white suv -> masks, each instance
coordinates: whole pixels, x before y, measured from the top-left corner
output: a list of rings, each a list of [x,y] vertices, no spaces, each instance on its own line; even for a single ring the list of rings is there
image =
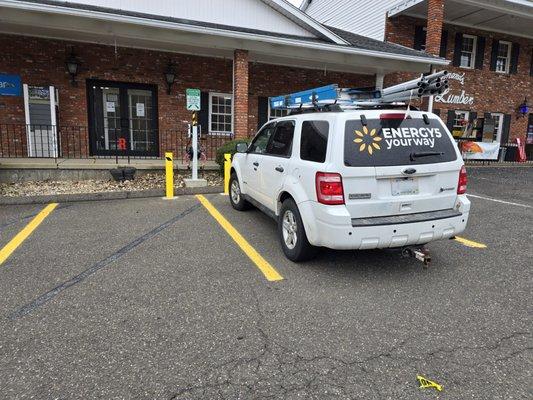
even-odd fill
[[[335,249],[365,249],[403,247],[449,238],[465,230],[471,202],[466,197],[466,173],[461,155],[451,135],[438,116],[426,112],[391,109],[369,109],[332,112],[318,112],[293,115],[274,120],[264,125],[248,147],[243,143],[239,144],[232,163],[230,183],[230,201],[235,210],[243,210],[252,204],[277,219],[279,237],[285,256],[294,261],[308,259],[314,255],[315,248],[320,246]]]

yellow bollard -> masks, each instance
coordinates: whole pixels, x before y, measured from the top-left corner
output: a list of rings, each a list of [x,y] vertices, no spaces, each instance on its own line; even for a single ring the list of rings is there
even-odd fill
[[[173,166],[173,153],[171,152],[165,152],[165,161],[166,183],[166,199],[173,199],[174,197],[174,189]]]
[[[224,155],[224,193],[225,195],[229,195],[229,185],[231,166],[231,154],[227,153],[225,154]]]

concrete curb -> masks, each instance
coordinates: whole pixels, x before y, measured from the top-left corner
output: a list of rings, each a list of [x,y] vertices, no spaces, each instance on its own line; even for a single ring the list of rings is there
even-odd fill
[[[164,197],[165,193],[164,189],[147,189],[149,190],[90,193],[67,194],[31,196],[15,197],[0,197],[0,205],[19,205],[32,204],[61,203],[89,201],[110,200],[116,200],[140,198],[159,197]],[[209,186],[198,188],[176,188],[174,192],[175,196],[218,193],[223,192],[223,186]]]

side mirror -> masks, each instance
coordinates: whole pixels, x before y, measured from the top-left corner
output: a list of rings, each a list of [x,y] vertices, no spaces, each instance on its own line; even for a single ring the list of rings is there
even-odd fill
[[[236,151],[239,153],[246,153],[248,149],[248,145],[246,143],[240,142],[242,143],[238,143],[236,147]]]

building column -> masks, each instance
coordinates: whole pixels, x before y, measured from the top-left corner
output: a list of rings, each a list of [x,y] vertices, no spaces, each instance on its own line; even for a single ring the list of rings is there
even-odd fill
[[[428,0],[427,32],[426,39],[426,53],[439,56],[444,17],[444,0]]]
[[[378,72],[377,74],[376,72],[375,83],[375,88],[381,90],[383,89],[384,79],[384,75],[382,72]]]
[[[233,99],[234,103],[233,114],[233,126],[235,138],[248,138],[248,103],[249,81],[249,76],[248,51],[237,49],[234,51],[233,70]]]

